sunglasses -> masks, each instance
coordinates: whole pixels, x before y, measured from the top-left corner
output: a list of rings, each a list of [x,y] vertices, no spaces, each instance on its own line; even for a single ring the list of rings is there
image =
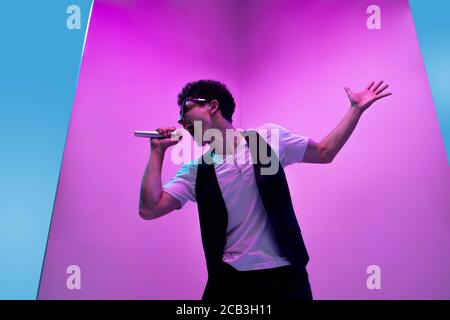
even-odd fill
[[[180,115],[178,121],[179,123],[184,120],[184,116],[190,109],[196,105],[203,105],[209,102],[207,101],[209,100],[202,98],[188,98],[183,101],[183,102],[180,109]]]

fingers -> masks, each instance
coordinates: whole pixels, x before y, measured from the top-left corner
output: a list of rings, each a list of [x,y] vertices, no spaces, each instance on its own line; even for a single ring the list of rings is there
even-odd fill
[[[389,87],[390,86],[386,84],[386,85],[383,86],[376,91],[375,92],[377,95],[384,91],[385,89]]]
[[[174,127],[164,127],[162,128],[157,128],[156,130],[157,132],[166,136],[169,137],[171,136],[171,132],[177,129]]]
[[[382,98],[392,95],[392,93],[384,93],[379,95],[373,100],[376,101]]]
[[[368,90],[372,89],[371,88],[374,84],[373,80],[367,87],[366,89]]]
[[[167,128],[160,128],[156,129],[157,132],[161,134],[167,136]]]
[[[376,84],[371,90],[375,92],[380,86],[383,82],[383,80],[382,80]]]
[[[351,89],[347,87],[344,88],[344,89],[346,92],[349,97],[352,93]]]

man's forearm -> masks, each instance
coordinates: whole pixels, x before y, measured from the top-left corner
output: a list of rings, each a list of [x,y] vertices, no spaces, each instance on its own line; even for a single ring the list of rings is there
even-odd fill
[[[152,149],[150,159],[146,167],[142,181],[140,193],[140,209],[148,208],[157,204],[161,197],[162,191],[162,184],[161,179],[162,165],[164,157],[164,152],[156,149]]]
[[[326,158],[332,160],[337,154],[341,149],[351,135],[357,124],[361,116],[362,112],[359,108],[351,107],[336,128],[323,139],[321,140],[319,144],[322,149],[324,153]]]

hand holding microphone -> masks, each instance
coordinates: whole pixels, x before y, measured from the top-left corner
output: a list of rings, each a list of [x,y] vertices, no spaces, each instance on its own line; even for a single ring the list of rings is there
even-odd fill
[[[152,131],[145,131],[135,130],[133,134],[137,137],[150,138],[156,138],[160,139],[165,138],[167,137],[165,133],[165,131],[162,133],[156,130]],[[176,138],[180,136],[181,136],[181,131],[179,131],[179,129],[174,130],[176,131],[169,131],[169,137]],[[175,127],[173,127],[168,130],[171,130]],[[162,129],[164,130],[164,128],[160,128]]]
[[[142,131],[136,130],[134,133],[135,136],[138,137],[150,138],[151,144],[152,149],[161,149],[159,150],[164,151],[169,147],[178,143],[183,137],[180,130],[178,130],[174,127],[163,127],[157,129],[153,131]]]

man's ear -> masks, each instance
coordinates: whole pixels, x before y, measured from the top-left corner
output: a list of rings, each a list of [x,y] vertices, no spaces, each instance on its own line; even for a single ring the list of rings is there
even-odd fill
[[[211,116],[212,115],[216,114],[219,110],[219,102],[216,100],[212,100],[209,104],[211,112]]]

